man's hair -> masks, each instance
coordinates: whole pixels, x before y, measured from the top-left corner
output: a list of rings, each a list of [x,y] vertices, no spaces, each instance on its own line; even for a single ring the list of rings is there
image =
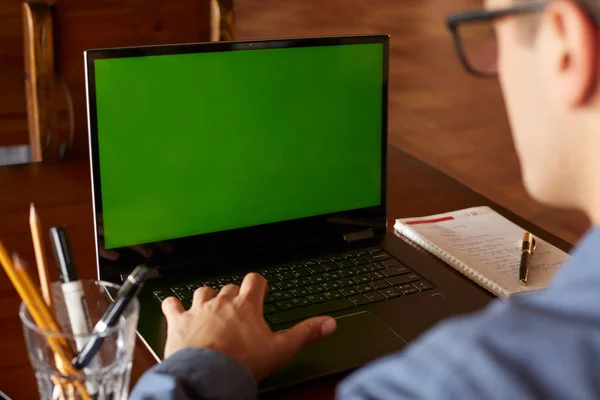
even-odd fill
[[[589,13],[591,17],[597,19],[600,14],[600,0],[573,0],[577,3],[581,4],[585,10]],[[551,0],[540,1],[542,0],[516,0],[516,4],[522,3],[520,4],[526,3],[524,4],[531,3],[547,3]]]
[[[577,2],[581,4],[588,13],[595,21],[600,22],[600,0],[577,0]]]
[[[522,31],[520,36],[528,42],[534,41],[539,25],[539,14],[535,13],[535,14],[529,14],[520,16]],[[580,4],[589,17],[599,25],[600,25],[600,0],[573,0],[577,3]],[[539,3],[541,0],[514,0],[518,4]],[[546,4],[552,0],[545,0]]]
[[[518,37],[528,44],[531,44],[534,40],[536,36],[539,26],[540,16],[537,12],[532,14],[526,14],[518,16],[519,23],[518,26]],[[514,0],[518,4],[525,4],[536,3],[540,0]],[[549,2],[550,0],[545,1]]]

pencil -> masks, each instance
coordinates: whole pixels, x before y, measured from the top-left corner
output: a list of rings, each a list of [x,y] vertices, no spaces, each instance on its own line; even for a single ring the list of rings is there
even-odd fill
[[[26,270],[19,260],[17,267],[13,264],[2,242],[0,240],[0,263],[3,267],[16,290],[23,301],[37,326],[43,330],[60,333],[58,326],[52,315],[33,284]],[[59,356],[61,361],[57,367],[65,374],[73,376],[79,375],[79,372],[72,366],[71,362],[73,355],[65,339],[52,336],[47,336],[46,338],[53,352]],[[90,397],[84,385],[80,381],[76,381],[72,384],[79,390],[82,399],[89,400]]]
[[[12,259],[15,270],[17,274],[21,274],[26,273],[26,266],[22,259],[15,253],[13,253]],[[59,388],[59,399],[62,400],[66,399],[63,386],[69,386],[69,383],[63,383],[64,379],[52,376],[51,379],[54,385]],[[55,362],[57,367],[61,372],[61,373],[65,374],[65,370],[62,361],[58,353],[54,353]],[[19,276],[19,279],[23,280],[25,278],[23,276]]]
[[[49,309],[53,311],[53,305],[51,287],[51,283],[49,279],[48,267],[46,262],[45,251],[41,231],[41,224],[34,205],[32,202],[30,208],[30,216],[29,221],[38,272],[41,289],[44,300]]]
[[[13,264],[14,272],[18,281],[19,286],[22,288],[23,294],[19,293],[27,307],[32,317],[40,329],[52,331],[60,332],[58,325],[45,306],[40,296],[32,282],[22,260],[15,254],[13,257]],[[68,348],[65,340],[60,338],[54,338],[54,340],[62,341],[61,345],[65,346],[65,348]],[[0,251],[6,251],[4,248]],[[62,355],[67,356],[67,354]]]

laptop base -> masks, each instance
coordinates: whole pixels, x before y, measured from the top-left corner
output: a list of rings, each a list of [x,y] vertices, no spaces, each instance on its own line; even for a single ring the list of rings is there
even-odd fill
[[[410,245],[389,232],[379,241],[379,247],[408,266],[412,270],[435,285],[434,289],[377,302],[373,302],[350,309],[329,313],[338,320],[338,329],[332,336],[302,350],[294,360],[274,373],[260,384],[261,391],[269,391],[359,367],[379,357],[400,350],[408,343],[441,320],[449,316],[474,311],[484,306],[494,297],[438,260]],[[156,358],[160,361],[166,338],[166,324],[150,283],[140,297],[141,309],[138,332]],[[291,323],[280,327],[286,329]]]

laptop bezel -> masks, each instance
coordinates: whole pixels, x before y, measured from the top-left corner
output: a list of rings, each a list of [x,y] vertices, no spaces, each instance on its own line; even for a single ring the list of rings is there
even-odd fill
[[[114,273],[103,274],[102,267],[103,260],[99,255],[99,246],[101,238],[98,232],[97,212],[102,208],[101,184],[96,103],[94,61],[100,59],[214,52],[306,47],[351,45],[358,44],[381,44],[383,52],[381,142],[381,204],[377,206],[347,211],[261,225],[201,235],[197,237],[212,236],[211,240],[229,242],[233,239],[250,238],[260,240],[263,232],[265,239],[282,238],[289,232],[309,232],[314,225],[315,233],[327,226],[327,222],[343,214],[343,218],[370,221],[378,221],[369,228],[376,234],[384,234],[386,229],[388,110],[389,65],[389,35],[361,35],[350,36],[293,38],[227,42],[193,43],[151,46],[129,47],[86,50],[84,54],[87,103],[88,131],[91,173],[97,272],[100,279],[114,280]],[[349,226],[347,230],[358,229],[355,227]]]

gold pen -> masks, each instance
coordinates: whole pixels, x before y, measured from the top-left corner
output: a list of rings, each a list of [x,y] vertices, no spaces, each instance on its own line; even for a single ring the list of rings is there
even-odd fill
[[[531,233],[525,232],[522,238],[522,244],[520,264],[519,273],[519,284],[522,286],[527,286],[527,282],[529,270],[529,260],[534,252],[536,247],[536,243],[535,239]]]

